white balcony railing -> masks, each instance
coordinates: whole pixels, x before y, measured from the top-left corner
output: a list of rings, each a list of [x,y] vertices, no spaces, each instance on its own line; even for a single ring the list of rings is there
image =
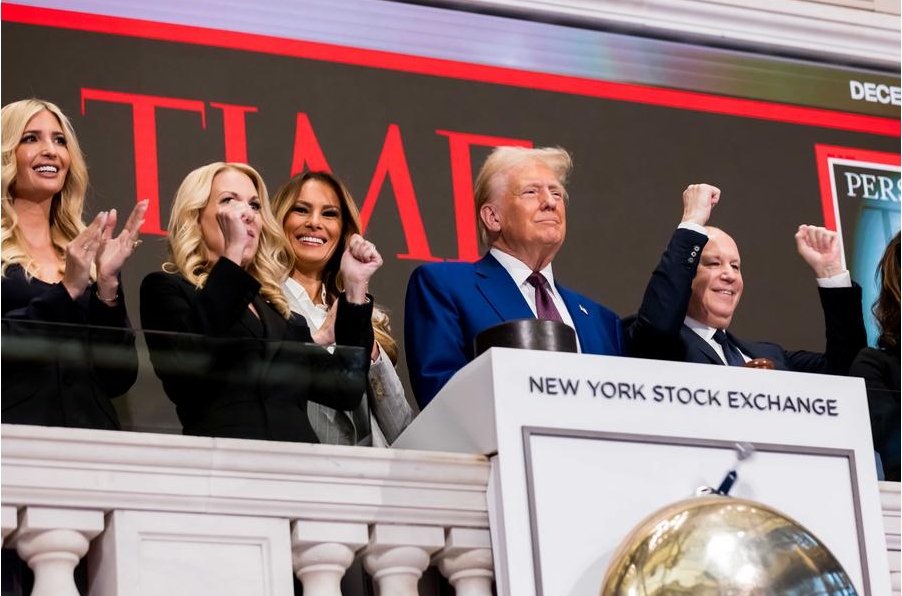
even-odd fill
[[[292,594],[292,572],[302,581],[306,596],[339,596],[341,575],[356,560],[362,563],[383,595],[417,595],[417,580],[427,567],[435,564],[460,596],[491,596],[493,573],[486,492],[491,469],[488,460],[478,455],[205,438],[170,435],[2,425],[2,528],[5,548],[15,548],[35,572],[34,592],[36,596],[77,594],[72,571],[81,557],[87,554],[89,595],[106,595]],[[900,484],[882,482],[880,488],[894,594],[900,594]]]
[[[339,580],[357,556],[384,594],[417,595],[417,578],[431,564],[436,565],[460,594],[491,596],[493,576],[486,494],[490,463],[482,456],[472,455],[176,436],[168,435],[2,425],[2,518],[4,546],[16,549],[35,571],[34,595],[76,594],[72,570],[87,552],[90,595],[175,594],[292,594],[292,570],[304,584],[305,594],[339,596]]]

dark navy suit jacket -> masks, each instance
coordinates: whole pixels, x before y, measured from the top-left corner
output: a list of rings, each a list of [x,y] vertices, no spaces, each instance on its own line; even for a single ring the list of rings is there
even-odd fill
[[[625,322],[627,351],[630,356],[700,363],[724,364],[709,344],[683,323],[691,295],[691,284],[697,270],[702,249],[707,241],[706,236],[691,230],[677,229],[673,236],[647,287],[638,315]],[[826,349],[824,353],[800,350],[789,351],[774,343],[744,341],[727,332],[727,336],[743,353],[752,358],[766,357],[773,361],[777,369],[804,372],[831,374],[847,374],[850,366],[858,351],[867,344],[861,307],[861,287],[854,285],[848,288],[820,288],[819,292],[825,319]]]
[[[420,406],[425,407],[451,377],[474,358],[474,337],[483,330],[507,321],[535,317],[512,277],[494,257],[488,254],[475,263],[448,262],[422,265],[413,272],[408,284],[405,309],[405,348],[412,388]],[[582,353],[608,355],[623,355],[623,347],[618,316],[607,308],[577,293],[556,284],[556,289],[562,298],[573,320]]]

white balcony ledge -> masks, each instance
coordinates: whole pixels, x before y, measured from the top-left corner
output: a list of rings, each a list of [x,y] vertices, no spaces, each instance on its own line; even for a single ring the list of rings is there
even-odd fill
[[[485,493],[489,475],[489,462],[480,455],[456,454],[152,434],[2,425],[2,505],[70,507],[104,510],[131,509],[350,521],[488,528],[488,517]]]

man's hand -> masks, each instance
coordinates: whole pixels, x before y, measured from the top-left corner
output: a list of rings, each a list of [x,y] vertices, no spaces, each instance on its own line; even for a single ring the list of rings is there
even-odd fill
[[[707,224],[714,206],[719,202],[721,192],[719,188],[706,184],[694,184],[687,187],[683,194],[683,202],[684,208],[681,223],[694,223],[703,226]]]
[[[825,228],[802,224],[795,235],[798,253],[814,271],[817,278],[828,278],[839,274],[843,272],[840,243],[838,234]]]

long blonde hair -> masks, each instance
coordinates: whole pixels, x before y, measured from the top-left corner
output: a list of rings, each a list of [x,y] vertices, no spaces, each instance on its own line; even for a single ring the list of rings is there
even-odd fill
[[[281,228],[272,214],[265,183],[259,173],[247,164],[216,162],[196,169],[188,174],[180,186],[173,201],[168,229],[169,260],[163,264],[163,270],[172,273],[178,273],[199,289],[204,286],[213,265],[203,240],[200,219],[201,213],[210,200],[213,180],[220,172],[230,169],[247,175],[252,181],[261,203],[262,228],[256,253],[251,261],[244,269],[261,284],[260,294],[268,300],[283,317],[288,318],[291,313],[288,303],[283,293],[281,283],[290,272],[290,250]]]
[[[0,121],[2,125],[2,217],[2,240],[0,244],[2,252],[2,268],[0,274],[5,275],[7,268],[14,264],[22,265],[28,279],[37,272],[37,265],[27,250],[13,205],[17,172],[16,150],[28,123],[35,115],[45,110],[53,114],[63,130],[70,161],[68,172],[62,190],[52,198],[49,218],[51,241],[63,264],[66,245],[85,229],[82,218],[85,196],[88,186],[87,165],[71,123],[58,106],[50,102],[32,98],[7,104],[0,111]]]
[[[294,175],[273,194],[272,205],[276,219],[284,229],[284,224],[304,185],[310,181],[318,181],[330,187],[339,199],[342,219],[342,230],[334,253],[325,266],[322,274],[327,300],[331,305],[344,288],[343,280],[340,273],[340,265],[342,256],[352,235],[361,233],[359,210],[349,190],[342,181],[332,174],[324,171],[309,171]],[[389,317],[386,309],[377,304],[373,309],[372,321],[375,338],[393,364],[397,364],[398,346],[391,334]],[[294,255],[292,251],[292,268],[294,261]]]

